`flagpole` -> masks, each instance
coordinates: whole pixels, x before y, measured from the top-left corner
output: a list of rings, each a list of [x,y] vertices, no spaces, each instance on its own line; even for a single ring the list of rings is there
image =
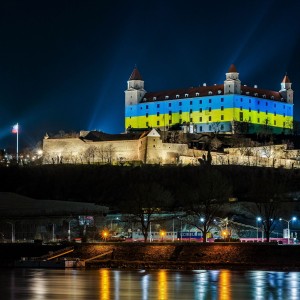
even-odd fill
[[[19,140],[18,136],[19,130],[19,125],[17,122],[17,143],[16,147],[17,145],[16,151],[16,155],[17,165],[18,163],[18,154],[19,150],[18,152],[19,144],[18,146],[19,142],[18,144]]]

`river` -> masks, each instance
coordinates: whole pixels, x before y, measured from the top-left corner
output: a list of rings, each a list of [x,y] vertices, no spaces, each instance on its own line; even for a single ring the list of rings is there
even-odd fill
[[[82,300],[89,299],[107,300],[112,299],[169,299],[220,299],[224,300],[233,299],[243,300],[248,299],[290,299],[300,299],[300,272],[249,271],[213,270],[180,271],[158,270],[149,271],[141,270],[132,271],[103,269],[95,270],[79,270],[75,269],[65,270],[43,269],[0,269],[0,276],[1,300],[17,300],[21,299],[34,300],[54,300],[78,299]]]

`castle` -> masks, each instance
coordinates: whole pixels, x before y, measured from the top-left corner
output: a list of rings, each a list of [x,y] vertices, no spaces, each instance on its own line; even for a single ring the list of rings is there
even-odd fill
[[[288,75],[284,76],[279,92],[241,85],[238,72],[233,64],[227,72],[224,84],[158,92],[145,92],[144,87],[144,82],[137,68],[134,69],[128,81],[128,86],[125,92],[125,126],[127,133],[121,134],[108,134],[97,131],[81,131],[78,136],[45,137],[43,141],[43,162],[47,164],[68,163],[106,163],[119,164],[134,163],[157,164],[198,164],[202,163],[223,164],[239,164],[256,165],[275,167],[300,167],[300,150],[290,150],[287,145],[259,145],[254,143],[225,149],[222,153],[213,151],[212,145],[219,143],[215,133],[227,136],[243,130],[243,133],[256,133],[267,129],[269,133],[284,133],[293,128],[293,92]],[[206,151],[204,145],[209,142],[211,151]],[[179,130],[173,130],[176,126]]]
[[[244,133],[254,133],[266,128],[271,132],[277,134],[290,130],[293,126],[293,91],[291,87],[291,82],[286,74],[283,78],[280,91],[274,91],[258,88],[257,86],[251,87],[242,84],[239,78],[239,74],[234,65],[231,65],[227,73],[223,84],[208,86],[206,85],[184,89],[170,90],[155,92],[146,92],[144,88],[144,82],[137,68],[135,67],[128,81],[127,89],[125,92],[125,129],[158,128],[161,130],[167,130],[177,125],[184,125],[188,132],[193,133],[211,132],[230,133],[243,129]]]

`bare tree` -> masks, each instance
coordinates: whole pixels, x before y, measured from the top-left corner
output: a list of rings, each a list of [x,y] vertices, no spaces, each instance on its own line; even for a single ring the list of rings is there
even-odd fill
[[[203,242],[205,243],[207,240],[207,234],[211,228],[213,224],[214,218],[221,214],[223,205],[228,199],[231,194],[231,187],[226,179],[216,170],[210,168],[206,168],[206,172],[202,172],[199,181],[198,188],[192,192],[187,194],[187,204],[185,208],[187,218],[186,222],[191,225],[197,228],[202,232],[203,236]]]
[[[122,200],[121,211],[127,215],[127,220],[141,225],[141,230],[144,237],[144,241],[146,242],[148,238],[150,223],[153,219],[155,214],[157,214],[167,207],[172,203],[172,199],[171,193],[158,184],[149,182],[150,183],[136,183],[128,187],[127,193],[122,196],[126,198]]]

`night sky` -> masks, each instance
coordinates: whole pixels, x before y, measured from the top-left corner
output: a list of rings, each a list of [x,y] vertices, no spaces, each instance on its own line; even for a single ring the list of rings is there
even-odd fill
[[[178,1],[174,0],[130,1],[123,0],[117,1],[108,0],[90,1],[26,1],[2,0],[0,6],[0,95],[1,99],[0,120],[0,148],[8,148],[14,145],[16,136],[11,133],[11,127],[19,121],[20,127],[20,147],[33,146],[47,133],[54,134],[61,130],[65,132],[96,129],[111,133],[124,133],[124,91],[127,86],[127,80],[136,64],[145,82],[145,90],[150,91],[197,86],[206,83],[210,85],[223,82],[227,71],[231,63],[235,64],[243,84],[274,90],[279,90],[281,81],[286,72],[293,83],[292,87],[295,92],[295,119],[300,121],[300,0],[273,1],[264,0],[224,1]]]

